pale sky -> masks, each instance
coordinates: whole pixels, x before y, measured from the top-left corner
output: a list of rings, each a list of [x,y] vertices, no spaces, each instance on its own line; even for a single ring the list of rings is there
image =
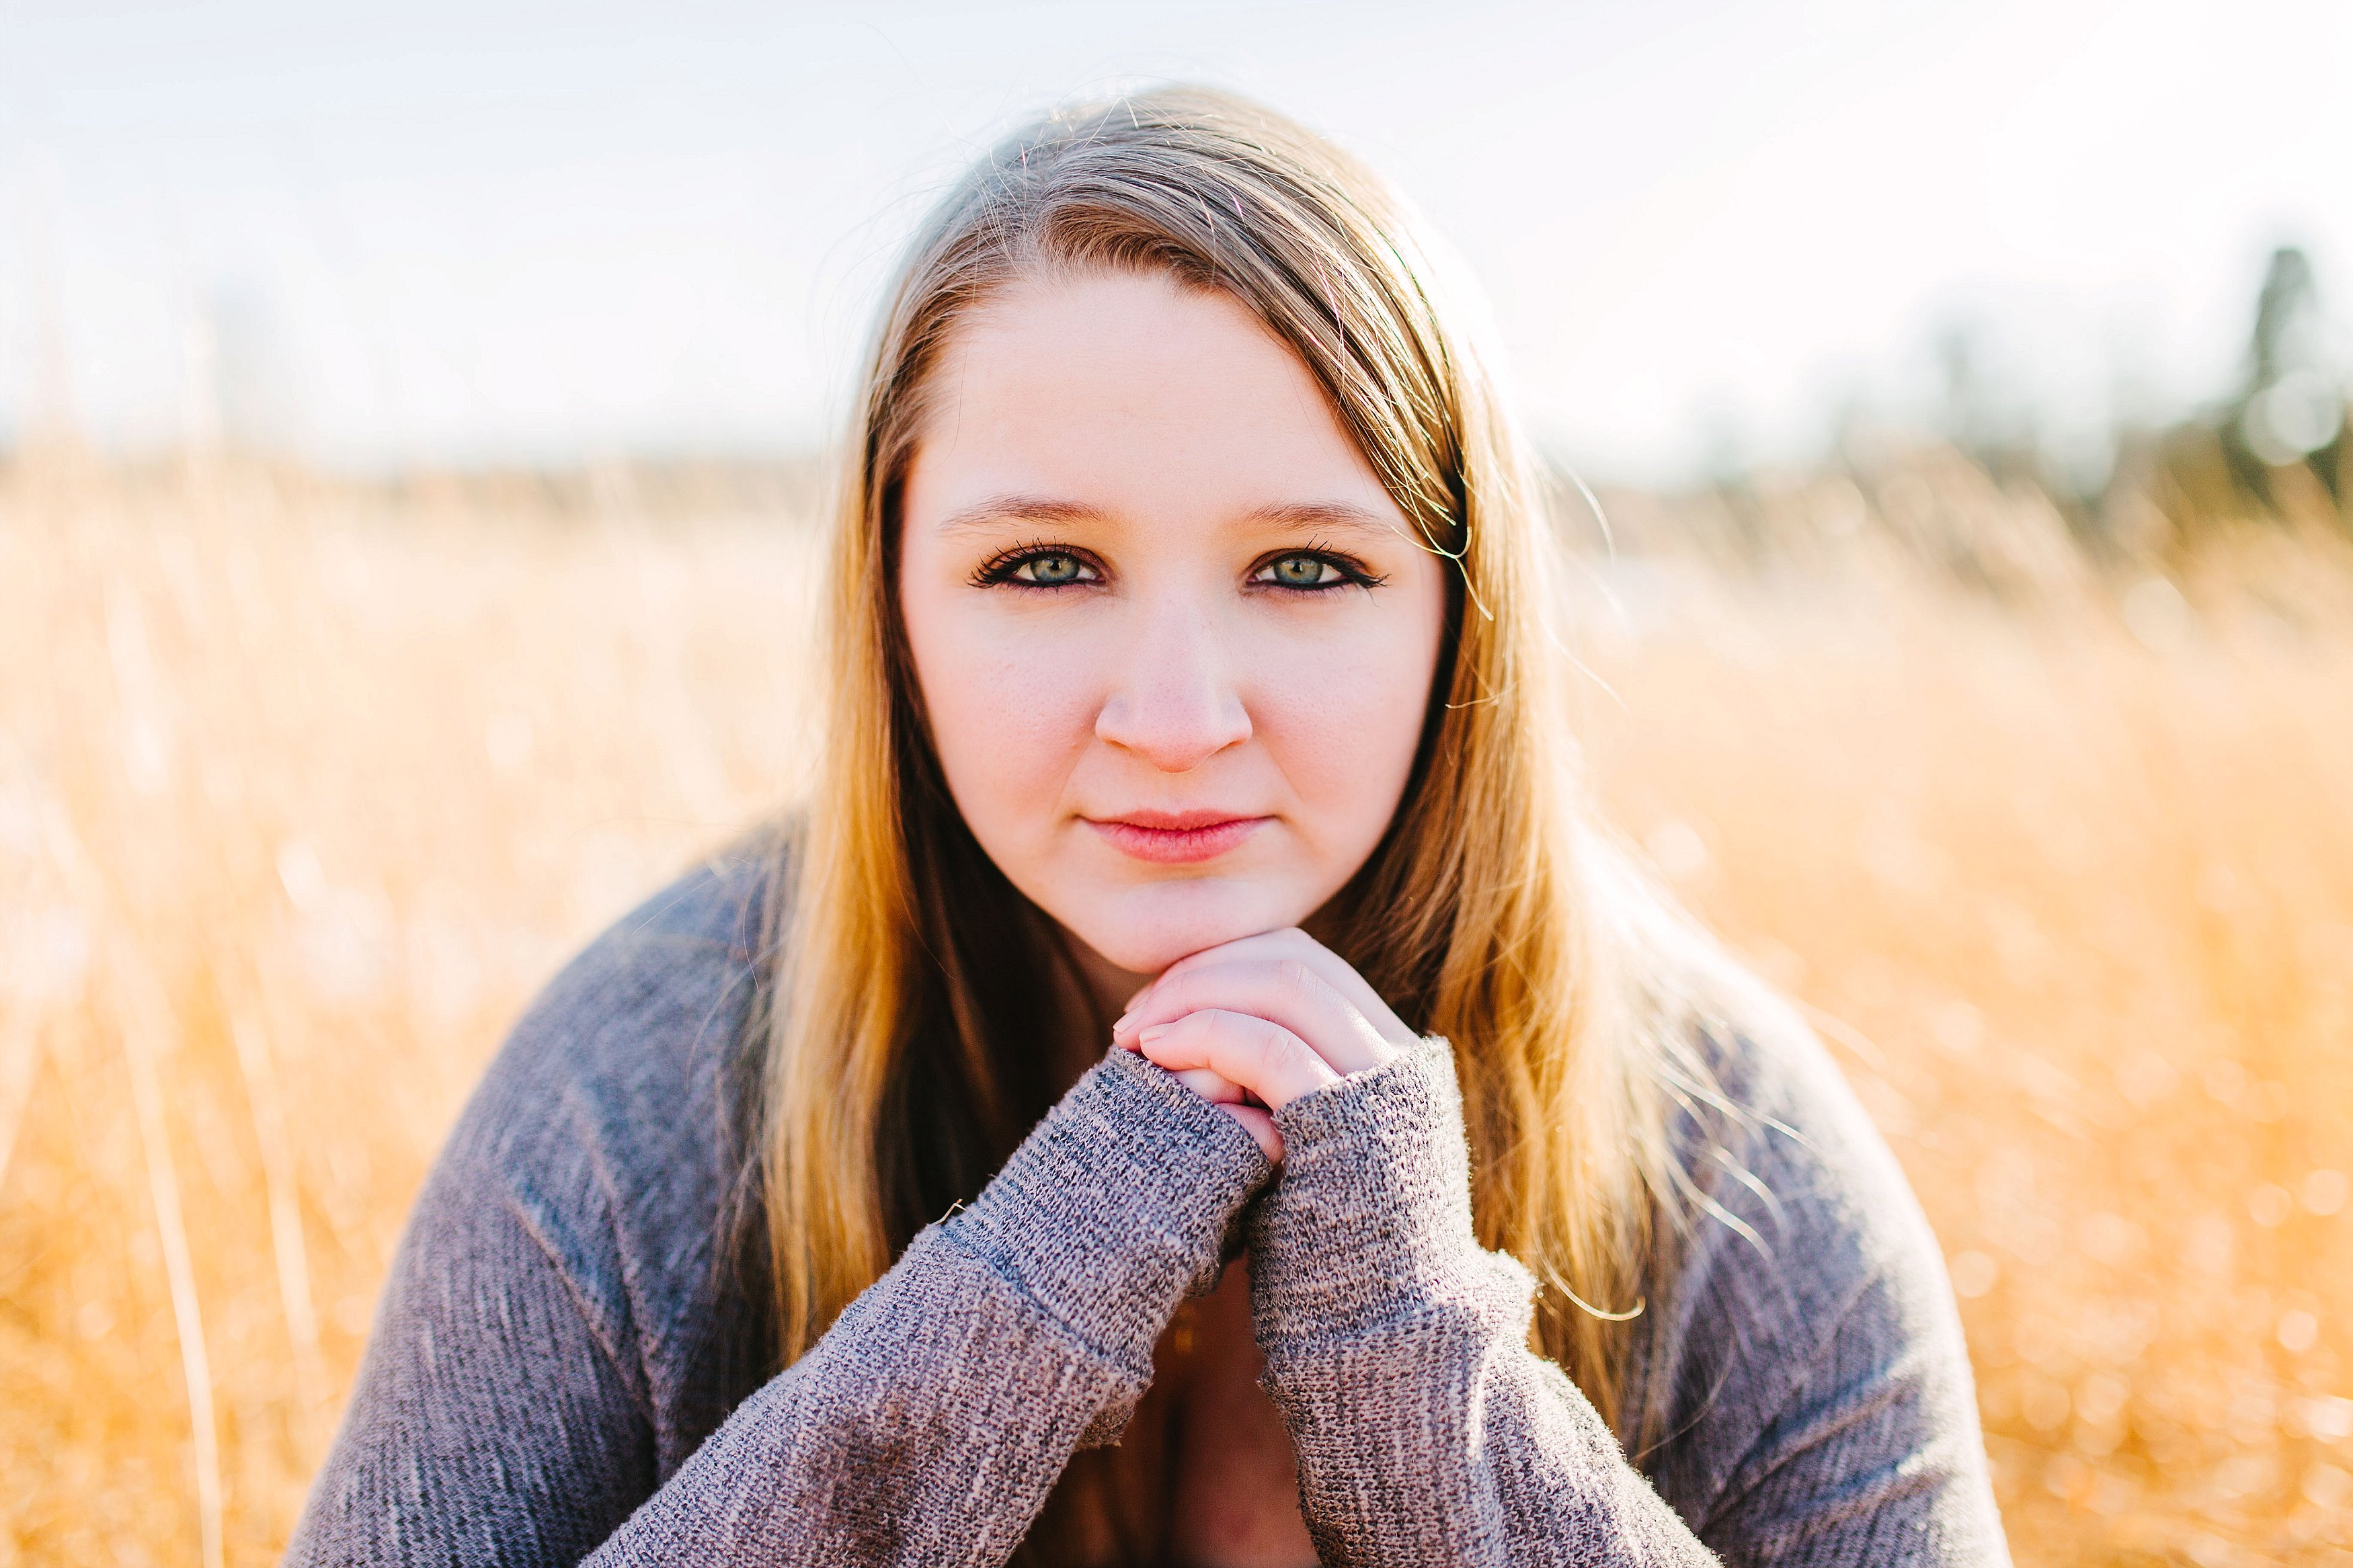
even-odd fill
[[[830,433],[881,279],[932,192],[999,131],[1055,100],[1138,81],[1201,79],[1264,97],[1369,156],[1430,214],[1489,292],[1520,405],[1542,441],[1599,479],[1672,479],[1718,454],[1803,458],[1843,405],[1925,407],[1936,338],[1964,324],[1983,334],[1994,369],[2064,436],[2104,429],[2115,412],[2165,417],[2229,390],[2269,248],[2304,243],[2339,319],[2353,313],[2353,4],[2279,0],[1791,0],[1450,5],[1097,4],[829,5],[500,0],[120,5],[108,0],[0,0],[0,440],[62,397],[79,426],[119,448],[160,448],[205,424],[227,385],[229,422],[326,462],[381,465],[803,450]]]

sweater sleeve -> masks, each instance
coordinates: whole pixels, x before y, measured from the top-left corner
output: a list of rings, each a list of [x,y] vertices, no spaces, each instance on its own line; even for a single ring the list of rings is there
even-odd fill
[[[1114,1050],[1063,1098],[974,1204],[923,1231],[804,1357],[757,1391],[657,1489],[649,1415],[628,1362],[560,1246],[533,1231],[527,1208],[438,1173],[398,1259],[350,1412],[286,1560],[290,1563],[997,1563],[1016,1550],[1074,1447],[1115,1438],[1150,1378],[1152,1347],[1180,1299],[1214,1284],[1229,1225],[1270,1167],[1240,1126],[1138,1057]]]
[[[1868,1289],[1824,1333],[1815,1366],[1773,1384],[1773,1407],[1757,1412],[1737,1490],[1699,1518],[1685,1519],[1631,1465],[1609,1428],[1570,1379],[1528,1347],[1534,1280],[1517,1260],[1479,1247],[1472,1230],[1461,1105],[1448,1043],[1431,1038],[1385,1065],[1293,1101],[1276,1118],[1287,1147],[1283,1173],[1251,1222],[1253,1312],[1268,1391],[1284,1415],[1296,1456],[1303,1515],[1326,1564],[1989,1564],[2007,1563],[1971,1417],[1957,1417],[1920,1363],[1960,1354],[1958,1343],[1893,1342]],[[1758,1391],[1720,1386],[1713,1396],[1737,1404]],[[1736,1322],[1708,1324],[1706,1332],[1742,1334]]]

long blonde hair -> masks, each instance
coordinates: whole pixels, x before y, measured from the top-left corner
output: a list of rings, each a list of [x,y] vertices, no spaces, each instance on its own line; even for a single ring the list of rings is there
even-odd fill
[[[1465,1094],[1480,1238],[1519,1258],[1541,1281],[1535,1340],[1614,1423],[1626,1384],[1631,1331],[1622,1320],[1655,1284],[1678,1188],[1667,1115],[1704,1086],[1680,945],[1700,941],[1662,915],[1588,828],[1577,795],[1548,565],[1553,548],[1530,464],[1416,218],[1377,176],[1325,142],[1268,110],[1221,93],[1176,89],[1052,115],[997,148],[942,200],[907,259],[871,353],[831,559],[828,742],[811,804],[787,847],[759,1143],[779,1355],[801,1355],[922,1226],[976,1192],[1057,1092],[1045,1043],[1100,1021],[1071,1016],[1070,957],[1054,930],[991,866],[956,815],[928,738],[895,593],[898,505],[934,366],[963,314],[1014,278],[1047,269],[1158,269],[1241,301],[1299,355],[1424,543],[1453,563],[1449,638],[1414,774],[1390,830],[1326,915],[1332,943],[1413,1027],[1452,1041]]]

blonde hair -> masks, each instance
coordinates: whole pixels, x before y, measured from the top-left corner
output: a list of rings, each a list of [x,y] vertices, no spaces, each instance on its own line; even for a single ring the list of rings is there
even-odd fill
[[[1672,1102],[1707,1097],[1689,992],[1704,941],[1661,909],[1588,827],[1577,798],[1548,569],[1553,548],[1531,467],[1415,217],[1379,179],[1330,144],[1270,110],[1221,93],[1163,90],[1052,116],[1001,145],[947,194],[911,251],[873,347],[831,561],[829,738],[811,806],[790,845],[759,1146],[780,1355],[789,1364],[921,1228],[977,1189],[1051,1100],[1045,1041],[1100,1021],[1059,1016],[1077,988],[1039,983],[1071,962],[1047,921],[996,871],[957,817],[927,737],[895,594],[897,502],[923,425],[929,374],[963,314],[1013,279],[1053,269],[1155,269],[1239,300],[1296,353],[1424,542],[1453,562],[1449,637],[1416,770],[1390,830],[1326,915],[1333,944],[1413,1027],[1452,1041],[1464,1089],[1481,1241],[1515,1255],[1543,1284],[1534,1337],[1614,1423],[1625,1391],[1631,1331],[1622,1320],[1655,1285],[1671,1194],[1690,1190],[1667,1135]]]

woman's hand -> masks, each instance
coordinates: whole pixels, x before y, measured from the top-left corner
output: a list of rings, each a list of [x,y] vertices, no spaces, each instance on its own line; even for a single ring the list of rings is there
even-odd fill
[[[1134,998],[1114,1027],[1114,1045],[1138,1051],[1235,1117],[1273,1161],[1281,1158],[1282,1142],[1269,1113],[1344,1076],[1381,1065],[1417,1038],[1366,981],[1335,954],[1295,927],[1248,937],[1201,951],[1173,965]]]

